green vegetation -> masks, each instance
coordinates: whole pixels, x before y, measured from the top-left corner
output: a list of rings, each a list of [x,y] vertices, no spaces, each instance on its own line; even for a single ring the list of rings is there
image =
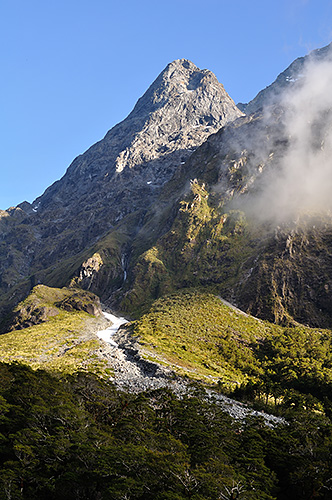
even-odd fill
[[[92,319],[87,313],[60,311],[57,315],[45,322],[31,327],[13,331],[0,336],[0,360],[7,362],[14,361],[21,361],[36,369],[43,368],[53,372],[73,373],[79,369],[85,369],[97,373],[101,373],[109,366],[95,355],[99,348],[99,341],[85,332],[87,324]]]
[[[36,285],[33,289],[25,300],[24,300],[14,309],[12,314],[8,319],[7,331],[28,327],[37,324],[47,321],[52,317],[58,315],[60,310],[74,311],[74,310],[87,312],[94,315],[102,314],[98,297],[90,292],[78,289],[70,288],[64,288],[60,289],[47,287],[43,285]]]
[[[190,289],[158,299],[147,313],[134,323],[134,334],[139,336],[147,355],[171,365],[192,379],[202,380],[262,408],[279,413],[287,418],[287,423],[271,430],[260,419],[250,419],[245,423],[237,423],[222,411],[216,402],[207,399],[203,387],[194,384],[187,395],[180,399],[165,389],[136,396],[117,391],[106,381],[110,368],[97,357],[99,343],[85,330],[89,323],[96,320],[83,311],[63,308],[78,290],[54,289],[38,285],[18,309],[50,307],[58,311],[41,323],[0,336],[0,500],[115,499],[148,500],[153,499],[192,500],[286,500],[290,498],[330,500],[332,433],[332,371],[331,332],[301,326],[286,328],[256,319],[224,305],[216,295],[200,290]]]
[[[41,370],[35,371],[18,364],[0,364],[0,438],[0,499],[59,500],[99,499],[164,500],[214,500],[225,499],[260,500],[317,499],[326,500],[330,498],[332,427],[328,420],[313,413],[302,415],[285,426],[270,430],[258,419],[253,419],[244,424],[237,424],[212,401],[206,401],[202,390],[194,386],[188,395],[179,399],[168,391],[162,390],[136,396],[117,392],[112,385],[86,373],[78,373],[60,380]]]
[[[315,278],[317,260],[312,260],[304,230],[290,236],[279,234],[273,241],[263,228],[252,228],[241,211],[228,208],[202,184],[192,181],[190,194],[179,203],[176,216],[169,209],[168,231],[157,239],[153,234],[154,228],[146,221],[146,236],[133,246],[133,287],[125,290],[123,306],[138,318],[133,325],[133,332],[140,340],[145,357],[171,367],[179,374],[208,385],[261,409],[284,416],[288,423],[274,430],[255,419],[238,425],[212,401],[207,402],[203,387],[194,385],[190,394],[180,399],[165,390],[136,396],[117,392],[107,381],[112,366],[98,356],[99,342],[89,330],[89,325],[97,320],[87,313],[97,307],[92,294],[76,289],[53,289],[40,285],[17,307],[11,320],[12,331],[0,337],[0,361],[23,363],[30,366],[0,364],[0,499],[102,499],[245,500],[331,499],[332,402],[332,371],[331,330],[306,328],[293,320],[307,317],[310,306],[301,268],[306,268],[314,280],[319,280],[322,315],[328,316],[330,283],[327,251],[331,239],[321,240],[317,230],[310,239],[319,254],[323,274]],[[89,249],[46,270],[44,276],[52,284],[68,282],[104,293],[122,286],[123,276],[121,257],[128,244],[135,220],[133,216],[127,226],[111,232]],[[256,310],[284,326],[257,319],[225,306],[218,297],[225,290],[241,297],[251,310]],[[242,184],[242,178],[236,168],[232,174],[235,187]],[[25,294],[37,277],[31,276],[25,283]],[[27,245],[29,236],[22,231],[22,237]],[[19,288],[12,287],[12,293],[21,293]]]
[[[151,218],[156,224],[153,231],[146,222],[148,237],[144,240],[144,232],[139,233],[139,242],[143,239],[148,246],[140,246],[136,242],[132,258],[131,284],[124,295],[121,307],[135,318],[147,312],[153,301],[160,297],[185,288],[215,286],[221,296],[233,296],[246,311],[274,323],[286,325],[301,323],[315,327],[331,328],[332,324],[331,308],[332,292],[331,274],[332,270],[331,249],[332,242],[331,217],[327,214],[302,214],[296,222],[281,223],[279,227],[274,223],[260,223],[244,213],[230,200],[228,194],[215,191],[213,185],[205,183],[201,179],[206,180],[203,172],[197,172],[199,179],[191,180],[190,191],[184,196],[172,181],[169,186],[178,194],[178,200],[168,212],[163,204],[161,212],[165,218]],[[235,162],[225,159],[233,193],[240,192],[248,175],[245,157]],[[161,230],[163,220],[165,229]]]
[[[209,193],[204,184],[200,185],[195,179],[191,184],[191,191],[179,205],[179,209],[170,230],[158,239],[155,245],[141,255],[133,270],[134,281],[131,290],[126,295],[122,303],[123,308],[138,316],[143,312],[147,311],[149,306],[156,298],[176,290],[184,288],[217,285],[224,289],[232,287],[235,283],[244,261],[256,254],[257,250],[257,242],[247,228],[247,222],[242,212],[237,210],[226,211],[219,196]]]
[[[291,408],[311,408],[332,416],[332,333],[328,330],[313,329],[302,326],[288,328],[261,321],[225,306],[218,297],[204,291],[187,290],[157,300],[148,313],[134,323],[134,332],[141,340],[148,354],[172,366],[181,374],[210,383],[218,383],[222,391],[229,393],[266,408],[270,411],[285,414]]]
[[[99,342],[93,334],[89,333],[89,325],[95,322],[94,316],[84,311],[94,311],[97,307],[94,295],[86,291],[71,289],[58,289],[37,285],[27,298],[16,307],[14,316],[12,320],[12,331],[0,336],[0,360],[5,362],[18,361],[28,364],[34,369],[43,368],[55,373],[73,373],[79,369],[86,370],[105,376],[109,373],[110,369],[107,362],[99,358],[96,353],[99,349]]]
[[[155,354],[160,356],[169,364],[181,368],[180,372],[184,373],[191,377],[210,380],[215,382],[220,379],[225,385],[230,387],[249,379],[256,380],[262,371],[254,356],[254,347],[272,331],[278,331],[278,327],[237,312],[224,305],[219,298],[209,293],[192,290],[187,290],[180,293],[158,299],[152,306],[150,311],[135,322],[134,332],[150,350],[153,345]]]

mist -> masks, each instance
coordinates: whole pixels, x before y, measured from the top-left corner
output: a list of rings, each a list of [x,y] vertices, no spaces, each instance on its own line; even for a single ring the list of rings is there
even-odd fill
[[[327,212],[332,210],[332,57],[321,61],[309,59],[299,77],[281,97],[280,106],[283,111],[282,116],[282,131],[284,146],[277,151],[269,167],[264,169],[262,175],[256,179],[255,188],[248,194],[244,203],[246,211],[263,220],[273,220],[277,222],[295,220],[300,216],[308,213]],[[268,106],[265,111],[264,119],[268,123],[271,119]],[[258,150],[263,146],[258,145]]]

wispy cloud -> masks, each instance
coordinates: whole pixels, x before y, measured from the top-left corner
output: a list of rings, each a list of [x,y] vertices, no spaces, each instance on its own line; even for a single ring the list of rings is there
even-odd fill
[[[265,219],[285,220],[297,218],[298,215],[308,212],[332,211],[332,59],[328,58],[320,61],[309,59],[298,82],[282,96],[281,105],[284,109],[283,122],[283,134],[287,141],[287,146],[277,160],[272,164],[272,168],[265,171],[260,180],[260,187],[254,195],[248,196],[249,205],[247,209],[252,211],[256,216]]]

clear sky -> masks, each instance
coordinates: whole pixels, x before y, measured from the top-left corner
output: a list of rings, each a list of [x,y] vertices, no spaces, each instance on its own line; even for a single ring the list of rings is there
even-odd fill
[[[0,194],[0,209],[5,209],[26,200],[31,202],[51,184],[62,176],[73,159],[103,137],[109,129],[128,115],[137,100],[170,61],[180,58],[191,59],[198,67],[212,70],[235,102],[248,102],[263,88],[270,84],[295,58],[307,54],[310,50],[324,46],[332,41],[332,0],[281,0],[277,1],[255,0],[167,0],[160,2],[153,0],[63,0],[53,1],[37,0],[0,0],[0,165],[1,171]]]

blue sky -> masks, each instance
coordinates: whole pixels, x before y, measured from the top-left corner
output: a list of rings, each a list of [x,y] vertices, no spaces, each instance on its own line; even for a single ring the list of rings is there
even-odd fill
[[[128,115],[137,100],[169,62],[180,57],[189,59],[202,69],[207,68],[214,72],[235,102],[247,102],[266,86],[297,57],[307,54],[311,50],[326,45],[332,41],[332,2],[328,0],[280,0],[276,2],[237,0],[169,0],[162,2],[151,0],[88,0],[59,0],[52,2],[33,0],[0,0],[0,162],[1,168],[0,209],[5,209],[26,200],[31,202],[53,182],[61,177],[73,159],[103,137],[110,128]]]

